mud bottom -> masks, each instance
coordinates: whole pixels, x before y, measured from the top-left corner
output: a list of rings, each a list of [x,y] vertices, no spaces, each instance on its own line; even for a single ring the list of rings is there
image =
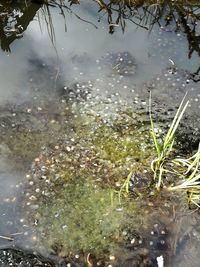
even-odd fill
[[[10,248],[6,248],[8,249],[1,249],[0,252],[0,267],[10,267],[8,266],[17,267],[51,267],[55,266],[54,264],[49,262],[49,261],[44,259],[39,256],[34,255],[34,253],[31,253],[23,251]]]

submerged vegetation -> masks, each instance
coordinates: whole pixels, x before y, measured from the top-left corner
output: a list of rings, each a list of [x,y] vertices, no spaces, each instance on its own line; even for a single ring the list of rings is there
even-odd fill
[[[160,255],[160,248],[163,256],[170,251],[163,251],[171,234],[163,230],[163,238],[158,229],[158,247],[152,247],[149,253],[141,253],[141,246],[145,246],[152,237],[148,230],[159,213],[161,229],[169,219],[168,232],[173,226],[174,207],[179,212],[183,212],[180,202],[183,206],[185,202],[182,194],[173,194],[182,188],[188,198],[189,204],[199,205],[199,168],[200,150],[194,155],[186,159],[177,157],[178,153],[174,148],[176,131],[183,116],[188,103],[183,99],[169,130],[162,143],[157,136],[154,125],[151,112],[150,117],[153,140],[150,139],[149,127],[146,118],[142,118],[145,114],[138,115],[130,111],[130,107],[119,111],[114,117],[109,113],[112,103],[96,103],[95,108],[72,105],[74,120],[74,130],[68,137],[64,137],[48,149],[45,147],[32,166],[31,172],[26,177],[26,183],[24,204],[23,208],[26,212],[26,219],[27,223],[36,222],[32,238],[37,245],[48,249],[60,257],[64,257],[69,260],[72,255],[84,255],[83,262],[99,262],[101,267],[105,262],[110,262],[109,255],[116,259],[116,252],[124,247],[128,250],[129,246],[140,254],[140,260],[136,256],[135,261],[140,263],[144,260],[150,262]],[[98,113],[99,106],[107,111],[106,119]],[[153,141],[158,154],[152,153]],[[160,192],[154,192],[155,185]],[[178,246],[176,240],[174,246]]]
[[[192,219],[199,215],[194,212],[190,213],[189,208],[200,208],[200,145],[195,155],[187,151],[183,154],[177,147],[176,136],[181,121],[189,104],[184,97],[165,136],[156,128],[151,107],[151,97],[149,113],[145,102],[146,95],[142,93],[141,110],[137,94],[133,91],[136,97],[128,102],[122,100],[118,93],[103,99],[98,92],[93,98],[93,92],[98,88],[92,80],[86,85],[77,78],[77,84],[65,86],[60,95],[53,95],[52,99],[39,100],[45,105],[31,106],[28,102],[28,108],[18,108],[2,115],[2,148],[17,161],[32,162],[30,170],[25,176],[21,209],[23,215],[20,219],[24,235],[31,239],[37,249],[44,248],[50,254],[66,260],[66,266],[78,266],[77,261],[83,256],[80,266],[156,266],[158,258],[162,256],[166,264],[178,253],[179,247],[184,246],[192,237],[199,246],[200,235],[193,234],[193,230],[200,232],[199,226]],[[127,20],[146,30],[152,30],[155,24],[166,33],[169,25],[173,25],[173,32],[184,32],[188,39],[189,47],[189,58],[195,50],[200,56],[199,36],[197,34],[197,23],[199,19],[199,7],[196,1],[148,1],[140,0],[108,1],[96,0],[91,2],[98,8],[98,23],[107,20],[109,31],[113,35],[118,26],[125,32]],[[16,39],[21,38],[29,23],[40,9],[44,17],[37,17],[41,27],[44,18],[52,43],[56,46],[56,33],[50,11],[57,6],[64,19],[67,11],[82,22],[88,23],[97,29],[96,24],[80,17],[72,5],[85,4],[84,0],[58,1],[35,1],[22,2],[17,8],[13,0],[0,7],[1,48],[10,52],[10,44]],[[121,85],[120,78],[131,79],[135,69],[134,57],[126,52],[119,52],[108,65],[111,69],[102,86],[104,88],[108,80],[114,88],[119,81],[118,89]],[[137,104],[135,113],[132,103]],[[172,59],[173,67],[170,71],[176,72]],[[164,122],[165,128],[168,122],[168,118]],[[129,65],[127,69],[122,64]],[[128,82],[122,90],[128,87]],[[145,91],[150,90],[147,85]],[[125,61],[124,54],[128,55]],[[67,265],[72,262],[76,265]],[[98,70],[102,69],[100,64]]]
[[[147,126],[141,123],[141,129],[135,128],[139,121],[137,117],[126,117],[126,124],[123,126],[120,121],[124,114],[119,113],[118,118],[109,123],[106,122],[97,115],[91,114],[81,116],[81,123],[76,123],[76,132],[72,135],[71,139],[60,140],[51,150],[44,150],[37,159],[32,167],[32,172],[27,175],[26,201],[24,209],[28,211],[28,220],[33,221],[38,221],[36,231],[37,238],[34,238],[35,241],[49,249],[53,249],[57,254],[65,256],[69,253],[91,253],[98,257],[107,255],[116,245],[117,240],[120,239],[123,231],[128,222],[127,218],[134,214],[137,204],[123,197],[124,193],[121,189],[121,194],[122,204],[118,198],[118,193],[125,177],[131,169],[135,169],[135,174],[144,168],[151,156],[150,146],[143,136],[148,131]],[[138,229],[141,218],[139,215],[135,223],[134,229]],[[124,208],[128,203],[129,209]],[[88,107],[87,113],[91,110]]]

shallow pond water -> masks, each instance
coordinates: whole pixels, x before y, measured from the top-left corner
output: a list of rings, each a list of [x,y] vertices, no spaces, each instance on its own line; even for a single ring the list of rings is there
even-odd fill
[[[188,207],[185,194],[170,194],[165,190],[159,195],[152,190],[152,174],[150,165],[155,155],[151,136],[148,110],[149,92],[152,92],[152,111],[160,137],[167,129],[183,96],[188,92],[189,106],[178,131],[176,144],[177,152],[186,157],[198,149],[199,137],[200,108],[199,71],[199,57],[200,53],[198,13],[200,9],[170,7],[165,5],[163,13],[156,7],[141,7],[137,9],[116,5],[98,6],[97,2],[88,0],[78,5],[69,3],[44,5],[30,2],[17,4],[5,2],[0,6],[1,50],[0,57],[0,134],[1,138],[0,149],[0,200],[0,246],[2,251],[0,266],[9,266],[10,262],[15,266],[17,258],[21,260],[21,266],[95,266],[158,266],[159,257],[164,258],[164,266],[198,266],[200,234],[198,211]],[[33,255],[29,259],[30,251],[46,257],[46,264],[44,259]],[[26,252],[17,252],[19,248]]]

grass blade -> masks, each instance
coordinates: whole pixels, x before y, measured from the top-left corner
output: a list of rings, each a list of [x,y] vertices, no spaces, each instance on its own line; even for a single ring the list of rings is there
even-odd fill
[[[169,146],[169,142],[170,144],[172,139],[173,139],[175,132],[177,129],[181,119],[182,119],[184,113],[189,103],[189,101],[187,101],[185,105],[184,104],[184,108],[183,105],[184,101],[187,94],[188,93],[186,93],[182,100],[178,109],[175,116],[169,129],[165,138],[163,147],[164,151]]]
[[[150,91],[149,104],[149,114],[151,126],[151,132],[155,146],[158,157],[160,157],[161,151],[160,153],[160,148],[157,137],[156,136],[155,129],[152,117],[151,106],[151,93]]]

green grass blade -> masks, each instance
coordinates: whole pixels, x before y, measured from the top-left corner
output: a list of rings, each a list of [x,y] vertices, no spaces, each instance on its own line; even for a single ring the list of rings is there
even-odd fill
[[[124,194],[124,190],[128,196],[129,192],[129,186],[130,182],[133,172],[131,171],[125,180],[125,181],[121,187],[118,193],[118,198],[120,206],[121,204],[121,198],[123,192]]]
[[[175,116],[169,129],[165,138],[164,142],[163,149],[166,149],[169,144],[173,138],[176,130],[178,126],[189,103],[189,101],[187,101],[185,105],[184,104],[184,108],[183,105],[184,101],[187,94],[186,93],[180,104]]]
[[[182,110],[178,117],[176,122],[173,128],[171,133],[170,138],[171,140],[174,136],[175,132],[177,129],[179,125],[181,118],[182,120],[183,114],[184,114],[187,107],[189,103],[189,100],[188,100]]]
[[[172,139],[167,148],[164,152],[165,153],[165,157],[167,157],[171,152],[173,148],[174,142],[176,140]]]
[[[160,166],[159,172],[159,176],[157,186],[156,185],[157,190],[160,190],[162,179],[162,175],[164,170],[162,166]]]
[[[150,91],[149,104],[149,114],[151,126],[151,132],[155,146],[158,157],[160,157],[161,153],[160,147],[158,141],[157,137],[156,136],[155,129],[152,117],[151,106],[151,93]]]
[[[189,179],[193,177],[196,173],[198,169],[200,164],[199,165],[200,161],[200,143],[198,149],[198,150],[196,154],[195,153],[195,157],[193,161],[189,166],[186,172],[187,175],[192,169],[194,169],[192,173],[189,177]]]
[[[125,182],[125,190],[128,195],[129,192],[129,186],[130,182],[133,172],[131,171],[128,176]]]
[[[150,115],[151,128],[151,132],[155,146],[158,157],[160,157],[161,151],[160,153],[160,148],[157,137],[156,136],[154,125],[153,121]]]
[[[179,114],[182,108],[182,106],[185,100],[185,98],[187,94],[188,93],[186,93],[183,98],[180,104],[173,120],[169,130],[168,131],[167,136],[166,134],[166,139],[168,139],[168,137],[171,133],[172,129],[173,129]]]

